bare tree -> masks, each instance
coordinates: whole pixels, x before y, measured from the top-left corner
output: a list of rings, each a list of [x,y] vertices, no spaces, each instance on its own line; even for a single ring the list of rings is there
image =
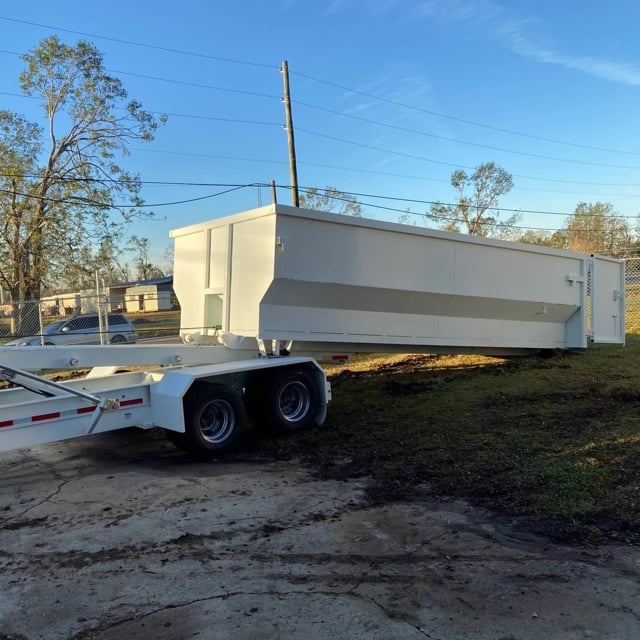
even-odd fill
[[[162,277],[165,275],[161,268],[157,265],[152,263],[150,259],[150,241],[146,238],[133,235],[130,239],[130,247],[126,250],[134,253],[134,263],[138,279],[146,280],[151,278]]]
[[[438,224],[445,230],[482,236],[499,235],[500,231],[515,224],[520,217],[517,213],[504,220],[499,220],[498,199],[513,188],[512,175],[491,161],[479,165],[471,175],[462,170],[455,170],[451,177],[451,184],[457,192],[457,202],[450,204],[435,202],[426,216]]]
[[[313,187],[307,190],[306,194],[300,194],[300,206],[304,208],[330,212],[358,217],[362,217],[362,207],[358,202],[355,196],[342,192],[332,186],[328,186],[323,190]]]

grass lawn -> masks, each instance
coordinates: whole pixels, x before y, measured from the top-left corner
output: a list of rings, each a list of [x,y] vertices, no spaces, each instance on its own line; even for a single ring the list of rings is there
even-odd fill
[[[554,539],[578,543],[600,543],[610,539],[640,543],[640,336],[630,334],[626,347],[596,345],[581,353],[560,353],[549,358],[494,359],[481,357],[415,356],[364,358],[354,364],[327,369],[332,379],[333,397],[326,426],[283,438],[256,437],[236,456],[279,457],[297,456],[314,466],[322,477],[333,478],[368,476],[372,479],[371,498],[376,501],[410,499],[418,490],[440,496],[462,497],[505,514]]]
[[[161,311],[157,312],[135,313],[126,313],[126,315],[133,323],[140,338],[145,338],[178,335],[180,326],[180,311]]]

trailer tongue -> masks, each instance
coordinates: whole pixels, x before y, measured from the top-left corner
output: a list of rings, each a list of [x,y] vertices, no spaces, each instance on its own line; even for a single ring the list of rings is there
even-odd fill
[[[274,205],[176,230],[174,284],[182,309],[180,336],[186,344],[13,347],[0,348],[0,376],[17,387],[0,390],[0,451],[133,426],[165,428],[172,441],[193,454],[209,456],[236,444],[248,423],[287,432],[324,422],[331,389],[316,359],[343,359],[356,352],[528,354],[547,349],[585,349],[590,341],[624,344],[624,265],[621,261],[519,244],[496,241],[395,224]],[[28,372],[66,368],[91,369],[87,376],[60,384]],[[116,373],[130,365],[154,366],[148,369]]]

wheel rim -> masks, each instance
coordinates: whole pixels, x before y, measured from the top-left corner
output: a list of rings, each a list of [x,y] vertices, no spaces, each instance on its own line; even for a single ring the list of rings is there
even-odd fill
[[[221,444],[232,434],[235,426],[236,419],[234,410],[231,404],[225,400],[221,399],[216,399],[208,402],[202,407],[197,417],[199,430],[204,440],[212,444]]]
[[[311,398],[309,390],[306,385],[298,381],[291,381],[282,388],[279,398],[279,407],[281,414],[286,421],[293,422],[298,421],[306,416],[309,410],[311,403]]]

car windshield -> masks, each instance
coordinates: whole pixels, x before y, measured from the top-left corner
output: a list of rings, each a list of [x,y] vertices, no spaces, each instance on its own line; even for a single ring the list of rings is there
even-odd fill
[[[44,335],[51,335],[55,333],[59,333],[59,331],[62,326],[67,321],[58,321],[48,325],[44,327],[43,332]]]

